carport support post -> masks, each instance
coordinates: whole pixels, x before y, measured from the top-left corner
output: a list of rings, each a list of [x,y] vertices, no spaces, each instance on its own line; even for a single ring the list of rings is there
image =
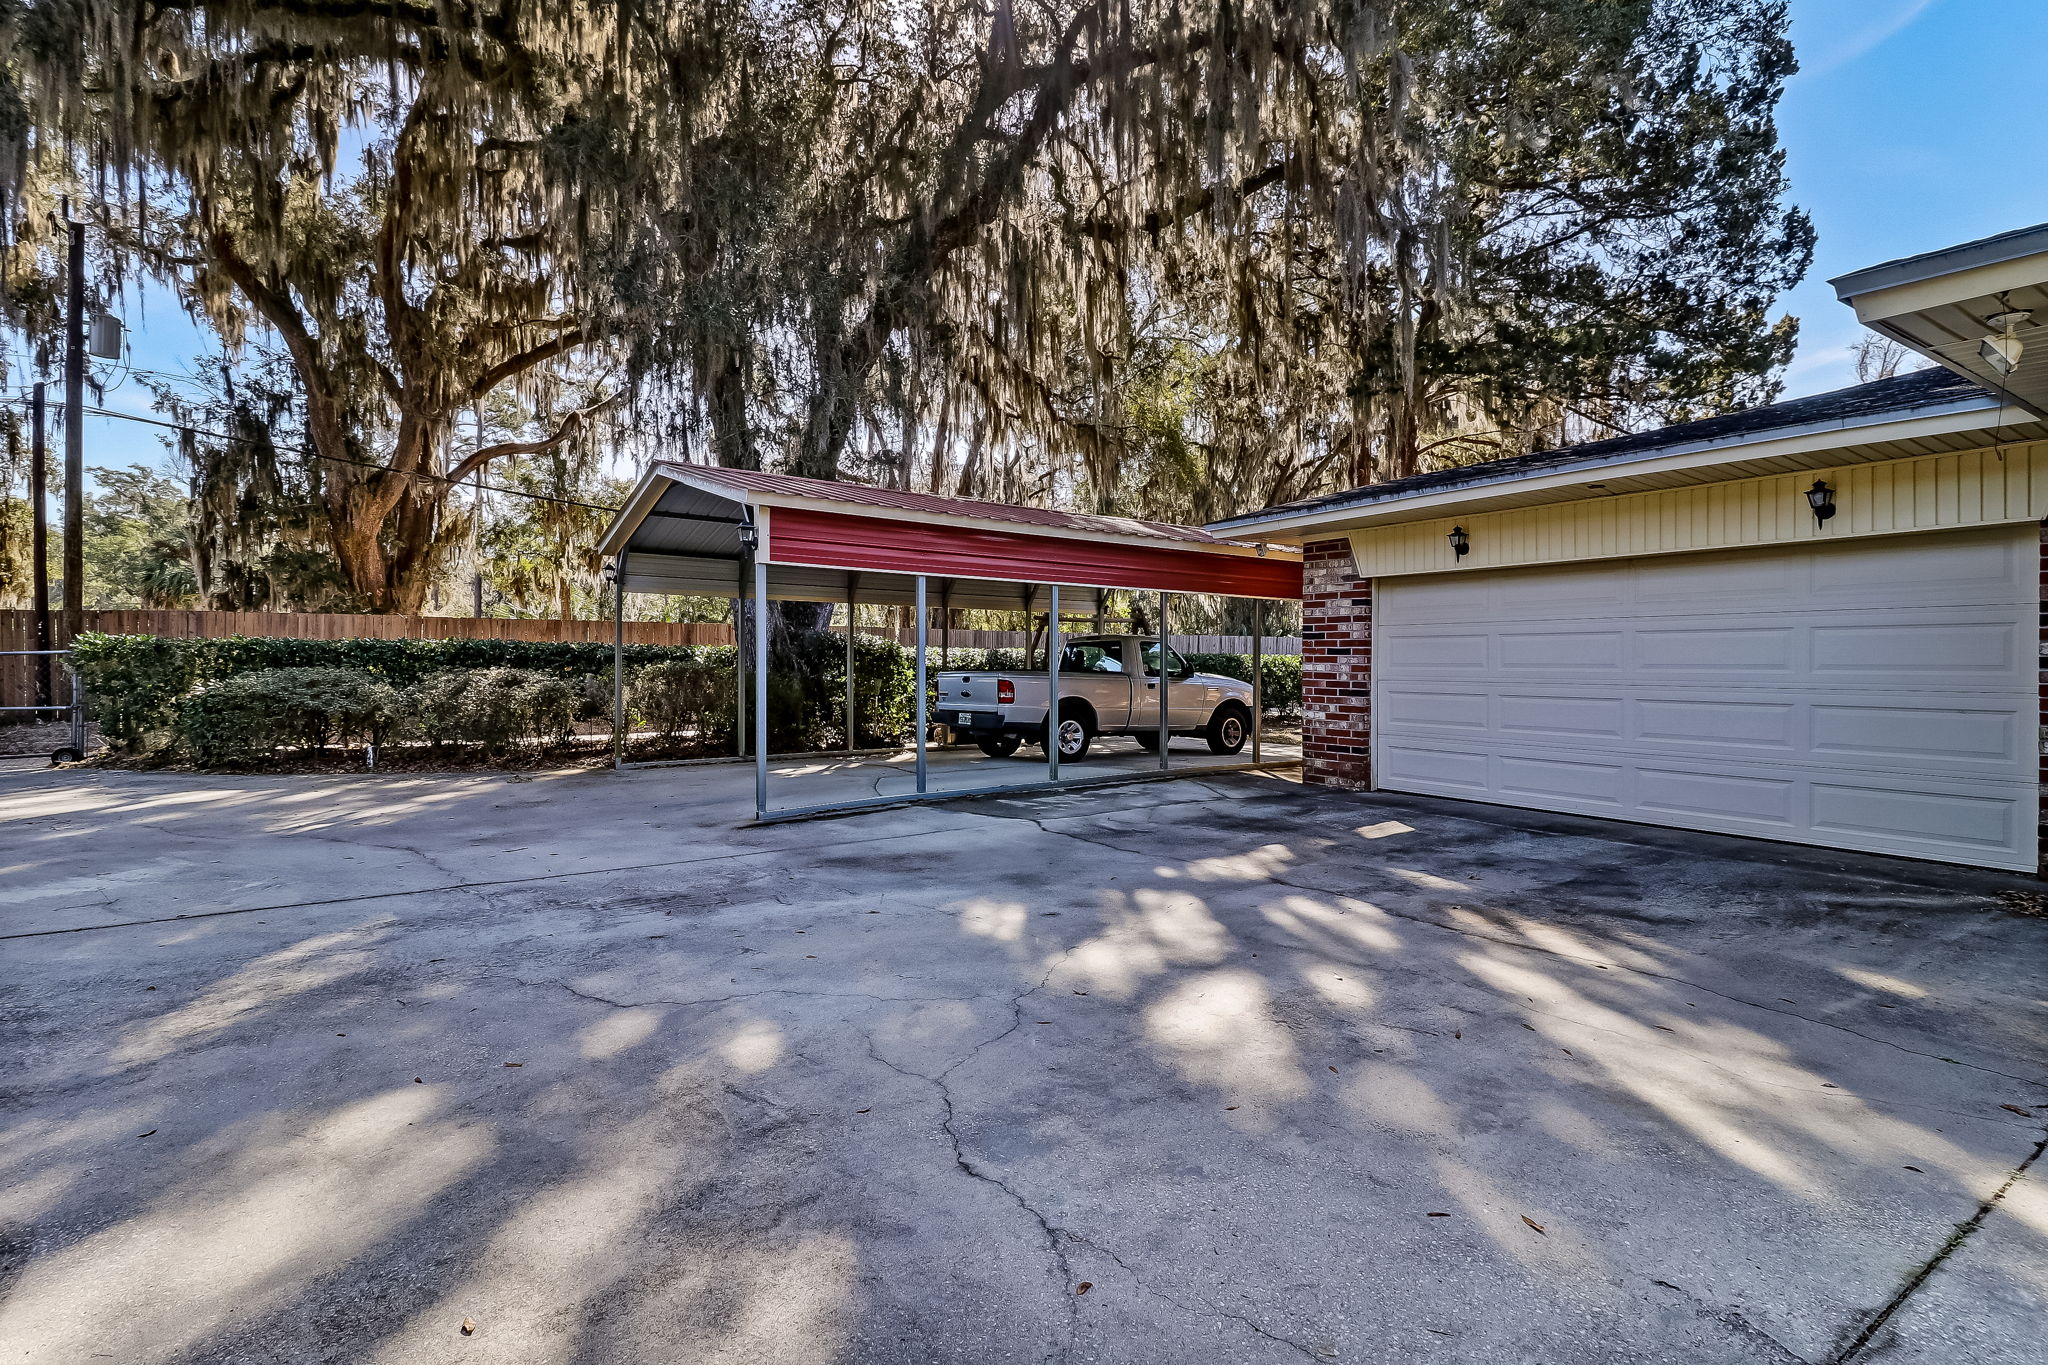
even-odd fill
[[[757,819],[766,815],[768,795],[768,725],[767,702],[768,637],[765,609],[768,569],[765,563],[756,561],[753,567],[753,599],[752,612],[754,665],[753,670],[754,700],[755,786]]]
[[[915,605],[916,617],[913,721],[915,729],[915,791],[920,794],[926,793],[928,779],[927,756],[927,662],[926,657],[928,626],[927,583],[925,575],[917,575],[915,582]]]
[[[1056,782],[1060,776],[1060,735],[1059,731],[1061,634],[1060,629],[1060,591],[1057,583],[1050,585],[1050,602],[1048,619],[1048,706],[1046,719],[1048,780]]]
[[[1169,593],[1162,589],[1159,594],[1159,620],[1160,646],[1157,657],[1158,755],[1160,771],[1165,771],[1169,768],[1170,720],[1170,684],[1168,654],[1170,648],[1168,632]]]
[[[1261,762],[1261,732],[1263,703],[1262,680],[1262,657],[1265,611],[1263,598],[1254,601],[1252,653],[1252,723],[1251,738],[1252,760],[1255,764]]]
[[[848,579],[846,640],[845,645],[845,696],[846,752],[850,757],[855,751],[855,650],[854,645],[857,581],[857,575],[849,574]]]
[[[614,729],[613,754],[615,770],[622,766],[626,723],[623,695],[623,598],[625,590],[627,551],[622,548],[614,562],[614,686],[613,709]]]

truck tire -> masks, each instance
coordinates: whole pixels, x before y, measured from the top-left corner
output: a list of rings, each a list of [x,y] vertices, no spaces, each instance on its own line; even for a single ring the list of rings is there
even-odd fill
[[[1238,703],[1232,702],[1220,706],[1212,713],[1205,731],[1205,738],[1211,753],[1219,755],[1235,755],[1243,749],[1249,736],[1251,720],[1248,710]]]
[[[980,737],[975,740],[975,744],[984,755],[993,758],[1007,758],[1013,755],[1022,744],[1022,736],[1007,733]]]
[[[1078,761],[1086,756],[1092,741],[1093,733],[1086,711],[1077,706],[1062,705],[1058,729],[1060,748],[1059,756],[1062,762]],[[1042,726],[1038,742],[1044,749],[1048,742]]]

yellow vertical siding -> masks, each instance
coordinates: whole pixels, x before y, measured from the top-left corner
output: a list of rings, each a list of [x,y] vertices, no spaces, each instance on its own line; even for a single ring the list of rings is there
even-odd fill
[[[1360,576],[1394,576],[1908,533],[2048,519],[2048,443],[1945,454],[1552,504],[1532,508],[1442,516],[1349,532]],[[1817,528],[1804,495],[1816,477],[1834,488],[1837,516]],[[1455,562],[1445,537],[1455,524],[1470,535],[1471,553]]]

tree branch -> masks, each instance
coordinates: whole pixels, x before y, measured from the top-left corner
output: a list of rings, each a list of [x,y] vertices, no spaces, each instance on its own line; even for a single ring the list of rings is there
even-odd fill
[[[479,448],[457,463],[444,477],[451,483],[458,483],[495,460],[511,456],[541,454],[558,447],[576,435],[593,415],[616,400],[614,394],[568,415],[554,433],[542,439],[531,441],[501,442]]]
[[[594,341],[595,337],[580,326],[570,326],[547,341],[487,368],[470,386],[471,400],[481,399],[499,384],[537,365]]]

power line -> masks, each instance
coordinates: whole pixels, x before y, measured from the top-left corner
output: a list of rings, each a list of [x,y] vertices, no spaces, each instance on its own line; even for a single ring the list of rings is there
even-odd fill
[[[251,445],[270,444],[273,449],[289,451],[311,459],[344,464],[390,474],[398,473],[376,462],[324,454],[305,445],[282,445],[191,426],[98,407],[84,407],[84,415],[123,420],[221,441]],[[622,508],[499,485],[487,484],[476,481],[467,486],[491,492],[608,513],[618,513]],[[446,475],[424,471],[414,471],[400,476],[462,487],[465,482]],[[23,405],[29,400],[24,396],[10,396],[1,401]]]

